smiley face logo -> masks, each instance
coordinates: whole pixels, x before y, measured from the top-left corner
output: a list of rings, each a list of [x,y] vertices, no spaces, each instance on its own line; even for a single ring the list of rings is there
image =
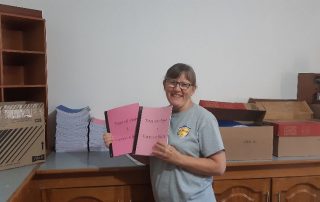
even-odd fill
[[[183,126],[179,128],[177,134],[180,138],[183,138],[189,134],[190,130],[190,128],[186,126]]]

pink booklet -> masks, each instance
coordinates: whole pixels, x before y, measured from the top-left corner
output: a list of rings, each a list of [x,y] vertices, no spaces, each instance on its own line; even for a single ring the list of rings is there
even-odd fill
[[[105,112],[105,116],[107,132],[110,132],[112,135],[112,143],[109,148],[110,157],[123,155],[124,154],[132,153],[134,140],[136,131],[138,117],[139,107],[138,102],[133,104],[127,105],[112,109]]]
[[[168,135],[171,116],[172,110],[172,106],[168,106],[166,107],[160,107],[156,108],[146,107],[142,107],[141,112],[141,117],[138,118],[139,122],[138,127],[139,125],[139,130],[136,142],[133,153],[138,155],[151,156],[152,154],[152,149],[156,142],[160,141],[168,143]]]
[[[168,142],[168,135],[171,116],[172,110],[172,106],[154,108],[148,107],[139,107],[138,102],[133,104],[127,105],[112,109],[105,112],[106,123],[107,131],[112,134],[112,143],[109,148],[110,157],[123,155],[124,154],[134,154],[148,156],[152,155],[152,148],[157,141]]]

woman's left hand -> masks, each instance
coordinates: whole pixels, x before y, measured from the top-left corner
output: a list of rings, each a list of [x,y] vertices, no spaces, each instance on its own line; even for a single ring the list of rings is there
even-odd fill
[[[167,162],[168,162],[195,174],[203,175],[208,176],[221,175],[225,172],[226,164],[226,159],[224,150],[218,151],[218,152],[207,157],[195,157],[184,154],[175,149],[174,147],[166,143],[161,142],[157,142],[153,147],[153,155],[158,158]]]
[[[165,161],[175,164],[177,164],[178,161],[179,163],[179,160],[182,154],[179,152],[172,146],[166,143],[161,142],[157,142],[154,146],[153,148],[153,152],[152,154],[157,157]]]

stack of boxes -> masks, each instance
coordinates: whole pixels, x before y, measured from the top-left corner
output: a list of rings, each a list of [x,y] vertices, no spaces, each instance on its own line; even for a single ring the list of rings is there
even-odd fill
[[[45,130],[44,107],[44,103],[22,102],[2,102],[0,105],[0,170],[2,170],[27,165],[45,161]]]
[[[265,124],[262,121],[266,112],[263,107],[258,107],[253,103],[233,103],[204,100],[200,100],[199,106],[202,106],[215,115],[219,123],[220,129],[226,152],[227,161],[240,160],[272,160],[273,131],[273,127]],[[229,125],[235,126],[233,128]],[[234,123],[240,123],[238,125]]]
[[[305,101],[285,100],[251,99],[250,103],[239,103],[221,102],[205,100],[200,100],[199,104],[215,115],[218,121],[222,137],[226,151],[227,160],[271,160],[272,156],[283,157],[305,157],[320,156],[320,120],[313,118],[313,112]],[[239,122],[240,125],[234,124]]]
[[[262,107],[266,109],[266,114],[264,118],[264,121],[274,126],[274,134],[273,155],[279,157],[287,157],[310,156],[320,156],[320,121],[312,119],[314,114],[305,101],[257,101],[256,104],[258,107]]]

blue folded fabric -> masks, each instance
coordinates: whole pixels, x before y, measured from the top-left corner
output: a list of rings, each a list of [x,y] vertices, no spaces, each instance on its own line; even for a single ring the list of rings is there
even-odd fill
[[[220,127],[231,127],[238,126],[242,126],[244,125],[236,121],[230,121],[222,120],[218,120],[218,123]]]
[[[86,109],[87,111],[88,109],[88,107],[77,109],[72,109],[67,107],[63,105],[60,105],[56,108],[58,109],[65,112],[70,113],[76,113],[81,112],[81,111]]]
[[[90,108],[86,107],[78,109],[74,109],[67,107],[63,105],[59,105],[56,109],[57,113],[56,116],[56,123],[55,146],[55,151],[58,152],[84,151],[88,151],[88,140],[89,128],[88,128],[90,120]],[[102,134],[101,137],[102,140]]]

